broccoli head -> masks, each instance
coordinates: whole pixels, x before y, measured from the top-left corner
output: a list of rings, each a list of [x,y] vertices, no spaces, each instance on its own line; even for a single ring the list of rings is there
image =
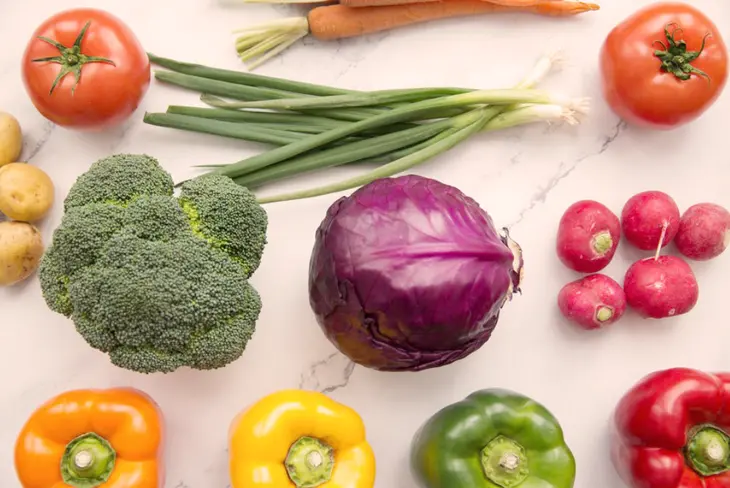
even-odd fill
[[[267,215],[250,191],[224,176],[207,173],[182,185],[179,199],[173,195],[173,180],[154,158],[143,155],[114,155],[96,162],[73,185],[64,203],[65,213],[40,264],[39,273],[43,295],[49,308],[72,319],[79,334],[93,347],[108,354],[112,363],[123,368],[143,373],[170,372],[184,366],[202,370],[220,368],[239,358],[253,334],[262,306],[260,296],[249,282],[250,275],[258,268],[266,242]]]

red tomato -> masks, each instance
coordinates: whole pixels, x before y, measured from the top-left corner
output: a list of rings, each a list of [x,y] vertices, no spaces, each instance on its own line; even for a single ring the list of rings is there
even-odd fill
[[[24,53],[22,68],[24,84],[33,103],[40,113],[56,124],[72,128],[101,129],[117,124],[127,119],[135,110],[148,89],[150,82],[150,63],[145,51],[133,33],[121,20],[106,12],[94,9],[75,9],[59,13],[46,20],[35,32]]]
[[[726,84],[728,73],[727,49],[717,28],[707,16],[690,5],[679,3],[657,3],[640,10],[613,29],[609,34],[601,50],[600,63],[604,96],[610,106],[621,118],[630,123],[654,128],[669,129],[698,118],[718,97]]]

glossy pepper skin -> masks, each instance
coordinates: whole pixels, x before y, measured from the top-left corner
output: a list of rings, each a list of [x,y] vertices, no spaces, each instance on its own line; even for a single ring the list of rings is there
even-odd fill
[[[573,488],[576,471],[575,459],[564,438],[562,429],[557,420],[544,406],[519,393],[500,389],[485,389],[473,393],[464,399],[440,410],[421,427],[414,437],[411,447],[411,467],[418,485],[424,488]]]
[[[164,433],[163,417],[156,403],[146,393],[130,388],[71,390],[49,400],[32,413],[20,432],[15,445],[15,462],[16,472],[22,488],[162,488],[164,484],[163,451]]]
[[[302,390],[283,390],[266,396],[237,416],[231,424],[229,434],[229,447],[231,488],[291,488],[295,487],[340,488],[370,488],[374,486],[376,469],[374,453],[366,438],[366,431],[361,417],[352,409],[331,399],[322,393]],[[315,462],[310,465],[311,455]]]
[[[711,374],[687,368],[673,368],[652,373],[642,379],[625,394],[617,404],[613,420],[612,445],[612,461],[622,480],[630,488],[730,488],[730,418],[730,373]]]

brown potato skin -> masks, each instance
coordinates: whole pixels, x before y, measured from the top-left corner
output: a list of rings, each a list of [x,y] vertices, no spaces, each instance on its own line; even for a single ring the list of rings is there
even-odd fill
[[[48,175],[37,167],[24,163],[10,163],[0,168],[0,213],[5,214],[9,219],[27,222],[35,222],[45,217],[52,207],[55,191],[53,183]]]
[[[12,162],[16,162],[20,156],[22,148],[22,130],[16,118],[5,112],[0,112],[0,167]]]
[[[29,223],[24,222],[2,221],[0,225],[0,286],[10,286],[26,279],[38,268],[44,249],[41,235],[37,228]]]

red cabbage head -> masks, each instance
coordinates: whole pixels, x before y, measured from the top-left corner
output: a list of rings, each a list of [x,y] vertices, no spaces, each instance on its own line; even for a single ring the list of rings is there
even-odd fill
[[[479,349],[490,337],[497,323],[501,308],[519,288],[522,271],[521,249],[505,234],[497,231],[489,215],[473,200],[455,188],[425,177],[408,175],[377,180],[334,202],[318,228],[309,271],[309,296],[311,306],[324,333],[341,352],[360,365],[383,371],[418,371],[452,363]]]

